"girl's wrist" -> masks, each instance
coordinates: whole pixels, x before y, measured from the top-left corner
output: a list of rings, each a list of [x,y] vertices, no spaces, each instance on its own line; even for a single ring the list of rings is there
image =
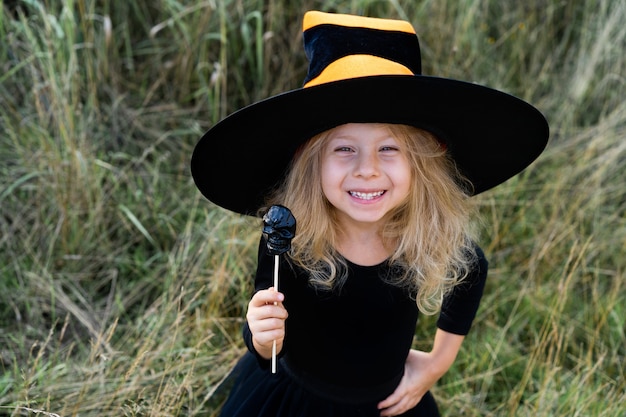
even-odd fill
[[[255,351],[261,358],[266,359],[270,359],[271,355],[271,348],[268,349],[261,345],[253,338],[253,347]]]
[[[448,371],[451,365],[448,361],[432,352],[428,352],[416,350],[412,350],[411,354],[415,355],[415,361],[422,370],[424,372],[429,376],[429,379],[438,380]]]

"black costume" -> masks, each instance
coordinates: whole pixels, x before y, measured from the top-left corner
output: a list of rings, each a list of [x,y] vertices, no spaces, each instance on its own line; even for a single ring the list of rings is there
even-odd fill
[[[257,355],[252,344],[252,336],[246,323],[244,330],[244,338],[250,352],[241,359],[236,368],[238,376],[230,395],[222,410],[221,417],[368,417],[381,415],[376,405],[394,391],[403,376],[406,357],[411,347],[418,316],[416,302],[405,291],[386,282],[383,277],[391,272],[387,262],[374,266],[361,266],[348,262],[349,277],[340,291],[331,292],[316,290],[309,285],[305,273],[281,256],[280,275],[280,291],[285,294],[284,305],[289,314],[283,348],[279,356],[276,375],[271,373],[269,367],[270,362]],[[456,287],[445,299],[437,323],[438,328],[462,336],[468,333],[480,302],[487,274],[487,262],[482,251],[476,246],[478,258],[474,269],[462,284]],[[259,259],[255,283],[255,290],[267,289],[273,285],[274,256],[268,256],[265,242],[262,238],[259,250]],[[438,416],[437,407],[430,393],[414,408],[402,416]]]

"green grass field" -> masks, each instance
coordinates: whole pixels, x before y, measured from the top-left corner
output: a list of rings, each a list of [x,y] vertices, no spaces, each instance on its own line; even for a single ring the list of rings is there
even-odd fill
[[[250,293],[260,227],[259,220],[232,215],[201,198],[189,175],[189,159],[196,140],[215,122],[241,106],[300,85],[307,69],[300,38],[301,13],[310,9],[404,18],[414,23],[420,37],[425,74],[457,78],[499,88],[536,104],[551,122],[551,141],[545,153],[524,174],[479,197],[481,242],[491,266],[486,295],[473,328],[453,368],[433,390],[446,416],[626,416],[626,24],[625,1],[382,0],[323,1],[253,0],[162,1],[0,0],[0,359],[0,416],[215,416],[225,391],[216,388],[245,349],[239,333]],[[434,317],[424,317],[416,330],[416,347],[428,349],[434,329]]]

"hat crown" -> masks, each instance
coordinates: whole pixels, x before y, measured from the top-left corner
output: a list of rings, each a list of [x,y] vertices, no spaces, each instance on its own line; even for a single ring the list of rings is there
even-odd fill
[[[367,76],[394,75],[421,75],[421,58],[418,38],[412,25],[405,21],[327,13],[314,11],[306,13],[303,23],[303,39],[305,52],[309,62],[308,72],[304,82],[305,87],[336,81]]]

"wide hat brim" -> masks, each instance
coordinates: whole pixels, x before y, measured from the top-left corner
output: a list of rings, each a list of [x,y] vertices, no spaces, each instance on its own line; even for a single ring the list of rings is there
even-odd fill
[[[535,107],[516,97],[484,86],[451,79],[418,75],[390,75],[348,79],[289,91],[245,107],[225,118],[205,133],[196,146],[191,159],[191,172],[196,185],[203,195],[217,205],[240,214],[256,215],[268,194],[283,178],[296,149],[312,136],[345,123],[388,123],[412,125],[432,132],[443,141],[460,171],[474,185],[471,194],[476,195],[492,188],[518,174],[539,156],[547,144],[550,131],[546,119]]]

